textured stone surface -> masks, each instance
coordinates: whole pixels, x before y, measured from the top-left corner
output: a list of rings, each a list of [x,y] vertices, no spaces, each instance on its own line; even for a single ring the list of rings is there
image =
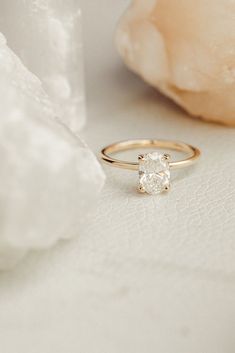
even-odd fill
[[[101,168],[93,154],[66,128],[56,119],[52,104],[42,89],[40,81],[26,69],[15,55],[6,45],[4,36],[0,35],[0,95],[1,99],[0,110],[0,158],[1,162],[0,175],[0,213],[1,217],[0,230],[0,268],[8,267],[20,258],[30,249],[46,248],[54,244],[59,239],[69,237],[79,233],[88,213],[102,186],[104,178]]]
[[[83,56],[82,35],[80,1],[78,0],[11,0],[1,0],[0,5],[0,30],[7,38],[8,44],[21,59],[25,66],[36,75],[42,81],[43,87],[55,105],[55,110],[57,115],[72,131],[76,132],[84,125],[85,119],[85,106],[83,72]]]
[[[192,114],[206,119],[235,125],[235,23],[234,19],[235,9],[235,2],[230,0],[200,0],[196,1],[192,0],[133,0],[131,5],[121,20],[117,34],[117,40],[119,51],[124,60],[130,68],[141,76],[145,80],[168,96]]]

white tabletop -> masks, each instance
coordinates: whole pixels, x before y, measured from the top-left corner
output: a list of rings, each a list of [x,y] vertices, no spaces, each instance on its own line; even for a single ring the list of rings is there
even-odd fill
[[[31,255],[12,272],[0,274],[0,352],[7,353],[165,353],[235,353],[235,303],[235,166],[234,161],[235,129],[205,123],[190,117],[173,104],[143,83],[123,66],[115,51],[112,40],[115,23],[127,4],[125,0],[114,1],[102,0],[88,4],[83,0],[88,102],[88,124],[82,135],[96,154],[106,144],[119,140],[140,137],[149,137],[181,140],[199,146],[204,154],[199,164],[188,171],[177,173],[170,193],[166,196],[152,197],[140,195],[135,191],[136,175],[132,172],[105,167],[107,182],[92,218],[84,231],[80,232],[74,240],[61,243],[52,250]]]

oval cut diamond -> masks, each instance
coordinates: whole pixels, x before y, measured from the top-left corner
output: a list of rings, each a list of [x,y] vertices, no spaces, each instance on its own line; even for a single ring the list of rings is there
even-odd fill
[[[140,190],[149,194],[158,194],[164,191],[169,189],[170,183],[170,172],[169,163],[165,155],[158,152],[149,153],[142,155],[139,161],[139,182]]]

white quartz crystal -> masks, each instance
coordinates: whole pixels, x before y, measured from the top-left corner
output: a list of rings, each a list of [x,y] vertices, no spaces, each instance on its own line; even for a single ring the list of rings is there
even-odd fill
[[[98,194],[103,184],[104,176],[101,167],[92,153],[83,145],[81,141],[57,120],[53,106],[42,88],[41,82],[23,66],[20,60],[7,46],[4,37],[0,34],[0,95],[1,99],[0,110],[0,158],[1,162],[0,173],[0,214],[1,218],[0,227],[0,269],[10,266],[17,261],[31,249],[48,247],[52,245],[59,239],[72,236],[79,233],[86,217]]]
[[[131,5],[120,22],[117,37],[118,48],[121,55],[129,67],[152,85],[167,95],[193,115],[209,120],[235,125],[235,0],[227,0],[133,0]]]
[[[157,152],[149,153],[139,156],[139,188],[141,192],[145,192],[149,194],[158,194],[169,189],[170,185],[170,173],[169,164],[166,155]]]
[[[56,114],[72,131],[76,132],[84,125],[85,119],[84,89],[83,72],[83,59],[82,40],[80,2],[79,0],[0,0],[0,31],[6,36],[9,46],[20,58],[25,66],[32,72],[39,77],[46,92],[55,105]]]

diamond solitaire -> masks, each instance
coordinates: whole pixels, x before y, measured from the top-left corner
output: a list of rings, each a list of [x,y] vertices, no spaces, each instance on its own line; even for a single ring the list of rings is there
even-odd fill
[[[199,149],[183,142],[152,139],[137,139],[133,140],[128,140],[114,143],[106,147],[101,150],[101,157],[103,161],[109,165],[116,167],[139,172],[139,192],[146,193],[153,195],[161,193],[170,189],[170,170],[175,169],[182,168],[193,165],[199,158],[201,154]],[[138,156],[138,161],[133,162],[114,158],[111,155],[116,153],[130,150],[139,148],[153,148],[167,150],[172,150],[178,152],[184,153],[187,155],[185,159],[172,161],[170,155],[162,153],[156,151],[151,153],[142,154]]]
[[[144,193],[145,192],[149,194],[158,194],[164,191],[168,191],[170,188],[170,173],[169,162],[170,156],[166,154],[161,154],[157,152],[148,153],[143,155],[139,155],[138,160],[139,158],[139,191]]]

